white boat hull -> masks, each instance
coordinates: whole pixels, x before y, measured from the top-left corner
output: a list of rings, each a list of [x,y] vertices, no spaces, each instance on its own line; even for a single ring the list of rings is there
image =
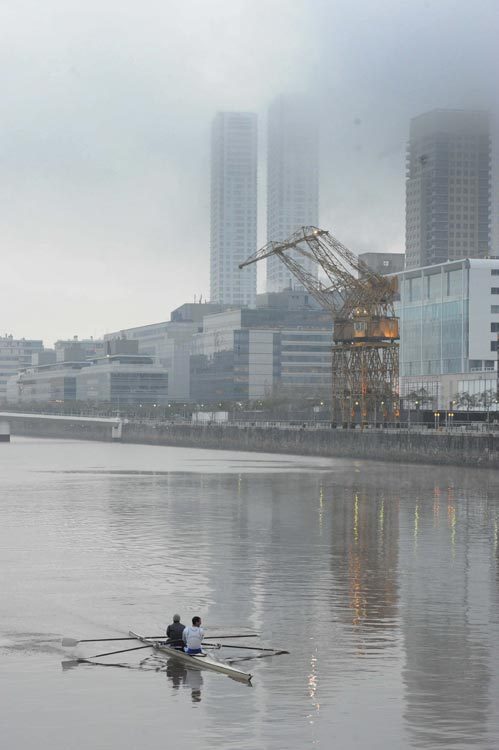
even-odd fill
[[[227,664],[218,661],[212,658],[208,654],[198,655],[191,655],[155,640],[149,639],[129,630],[129,636],[133,637],[142,642],[151,644],[154,649],[170,658],[174,658],[187,664],[190,668],[205,669],[225,674],[233,679],[248,683],[251,681],[252,675]]]

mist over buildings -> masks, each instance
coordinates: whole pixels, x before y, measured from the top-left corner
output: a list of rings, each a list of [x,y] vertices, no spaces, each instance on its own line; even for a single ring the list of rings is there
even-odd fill
[[[405,153],[410,118],[436,107],[470,107],[497,110],[498,12],[495,0],[463,5],[448,0],[403,4],[395,0],[332,3],[328,0],[203,2],[59,0],[20,0],[0,6],[2,116],[0,128],[0,236],[3,258],[0,293],[3,331],[51,340],[76,334],[88,335],[167,318],[171,309],[202,294],[209,297],[209,197],[210,124],[218,110],[252,111],[259,117],[259,244],[265,243],[265,148],[266,114],[270,102],[280,93],[305,93],[316,101],[320,135],[320,223],[355,251],[404,251]]]

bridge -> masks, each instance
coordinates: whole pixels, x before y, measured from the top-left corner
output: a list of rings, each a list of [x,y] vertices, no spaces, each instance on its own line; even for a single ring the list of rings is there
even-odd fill
[[[58,415],[49,413],[34,413],[12,412],[2,411],[0,414],[0,442],[10,442],[10,420],[14,419],[24,419],[37,420],[49,419],[52,421],[64,421],[69,422],[109,424],[111,427],[111,434],[112,440],[120,441],[122,437],[123,424],[128,420],[118,417]]]

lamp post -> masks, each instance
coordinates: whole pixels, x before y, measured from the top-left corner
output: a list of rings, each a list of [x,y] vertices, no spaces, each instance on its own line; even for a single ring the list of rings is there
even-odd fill
[[[434,411],[434,426],[435,430],[437,430],[439,426],[440,416],[440,412],[438,411]]]

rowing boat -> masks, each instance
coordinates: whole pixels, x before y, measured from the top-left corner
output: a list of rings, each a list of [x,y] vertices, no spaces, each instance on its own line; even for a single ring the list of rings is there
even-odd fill
[[[144,643],[149,644],[157,651],[169,657],[181,661],[192,668],[201,669],[206,669],[228,675],[233,679],[250,683],[252,675],[223,662],[217,661],[205,653],[201,655],[196,654],[192,655],[167,645],[159,641],[145,637],[131,631],[129,631],[129,636],[135,638]]]

